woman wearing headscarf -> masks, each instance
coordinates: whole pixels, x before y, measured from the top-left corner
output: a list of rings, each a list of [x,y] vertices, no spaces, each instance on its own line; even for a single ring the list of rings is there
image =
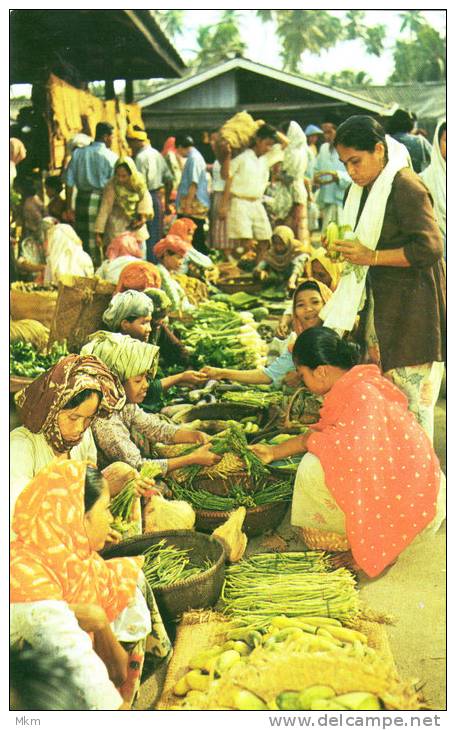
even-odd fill
[[[133,232],[127,231],[114,238],[106,249],[106,258],[95,272],[97,276],[117,285],[121,274],[124,268],[129,264],[143,259],[144,255],[143,247],[137,239]]]
[[[82,241],[71,226],[67,224],[59,223],[47,228],[44,246],[46,257],[46,268],[44,272],[44,283],[58,283],[63,275],[90,277],[94,276],[94,269],[91,257],[83,250]]]
[[[155,640],[155,653],[165,657],[171,647],[153,598],[148,596],[150,610],[143,595],[145,583],[141,568],[144,560],[142,556],[105,560],[96,552],[103,548],[109,533],[112,516],[109,510],[109,490],[106,482],[97,470],[78,460],[53,462],[38,473],[19,496],[14,512],[13,525],[17,537],[11,544],[10,585],[11,620],[11,644],[25,641],[37,650],[51,651],[54,656],[64,658],[71,670],[72,678],[80,696],[91,709],[117,710],[129,708],[133,700],[144,658],[145,639],[152,629]],[[129,655],[121,643],[134,644],[134,649]]]
[[[173,273],[177,273],[181,268],[185,258],[191,248],[192,245],[177,236],[168,234],[165,238],[158,242],[154,247],[153,252],[159,262],[157,266],[161,277],[161,287],[165,292],[171,301],[172,311],[177,312],[191,312],[195,306],[190,303],[183,287],[172,276]]]
[[[300,241],[295,238],[293,231],[290,227],[281,225],[274,228],[271,241],[264,255],[263,260],[259,263],[254,271],[254,275],[263,281],[270,277],[280,281],[290,290],[294,290],[300,277],[304,274],[307,260],[309,260],[309,255],[306,246]]]
[[[110,331],[128,335],[143,342],[148,342],[152,331],[152,322],[154,307],[152,300],[147,294],[133,290],[128,290],[121,293],[115,294],[103,315],[103,320]],[[156,411],[163,398],[164,393],[171,387],[178,385],[194,386],[204,384],[208,378],[198,372],[190,370],[181,372],[159,379],[154,379],[150,381],[147,395],[142,406],[150,408]]]
[[[209,367],[204,367],[201,372],[211,379],[229,379],[240,383],[257,384],[271,384],[278,389],[284,383],[293,386],[298,383],[292,356],[293,346],[297,336],[303,331],[320,325],[319,313],[325,304],[330,298],[332,293],[325,285],[315,280],[308,280],[299,285],[295,291],[293,299],[293,330],[288,338],[287,345],[283,353],[268,366],[253,370],[240,370]]]
[[[161,154],[163,155],[173,177],[173,190],[170,199],[175,200],[177,192],[181,179],[183,169],[185,165],[185,160],[178,154],[175,143],[176,139],[174,136],[166,138]]]
[[[446,256],[446,142],[447,138],[446,119],[438,124],[435,131],[431,156],[431,161],[429,165],[420,175],[432,195],[433,203],[438,223],[444,242],[444,256]]]
[[[96,449],[90,426],[95,414],[103,419],[125,404],[125,395],[119,381],[97,357],[72,354],[64,358],[17,394],[15,399],[23,425],[10,433],[10,487],[11,515],[17,498],[25,486],[38,472],[55,459],[73,459],[97,463]]]
[[[306,135],[297,122],[291,121],[286,132],[289,143],[284,152],[284,158],[281,164],[277,182],[274,188],[272,210],[276,223],[282,223],[291,227],[296,238],[305,246],[307,251],[310,252],[310,239],[307,221],[307,204],[308,196],[304,181],[309,155]]]
[[[380,124],[370,116],[352,116],[338,128],[335,143],[338,154],[353,182],[348,192],[343,211],[343,222],[354,231],[354,240],[335,241],[335,249],[341,253],[345,261],[342,277],[332,299],[321,313],[325,326],[340,331],[351,331],[360,311],[360,325],[358,333],[372,361],[381,365],[383,372],[408,396],[410,409],[432,440],[433,435],[434,407],[440,388],[444,367],[446,334],[445,291],[445,270],[443,256],[443,242],[432,206],[431,196],[420,177],[411,169],[408,151],[403,145],[386,135]]]
[[[27,154],[26,149],[22,141],[14,137],[10,139],[10,189],[17,175],[17,165],[21,163],[25,159]]]
[[[148,234],[146,221],[151,220],[154,214],[152,200],[144,178],[138,171],[131,157],[120,157],[114,166],[114,176],[105,187],[99,211],[94,228],[98,245],[107,247],[115,236],[126,231],[132,231],[144,249]]]
[[[161,285],[161,277],[159,269],[156,265],[146,261],[135,261],[128,264],[123,268],[118,280],[116,292],[122,292],[131,289],[142,291],[146,288],[159,288]]]
[[[179,272],[183,274],[187,274],[208,282],[215,283],[218,278],[219,273],[211,258],[194,248],[192,244],[194,234],[197,227],[195,223],[189,218],[178,218],[171,226],[168,232],[168,236],[176,236],[190,245]]]
[[[95,419],[92,426],[101,462],[105,464],[120,460],[139,470],[149,461],[143,458],[140,450],[133,441],[132,436],[135,431],[141,436],[153,442],[206,444],[208,437],[201,432],[182,429],[166,422],[156,415],[146,413],[139,407],[148,393],[148,378],[153,378],[157,371],[159,350],[156,346],[134,339],[128,335],[103,331],[98,331],[90,337],[89,342],[81,349],[83,354],[97,356],[121,380],[126,396],[126,405],[107,419]],[[154,460],[160,467],[163,474],[175,469],[192,464],[212,465],[218,461],[218,457],[209,450],[209,446],[205,445],[188,455],[169,459]]]

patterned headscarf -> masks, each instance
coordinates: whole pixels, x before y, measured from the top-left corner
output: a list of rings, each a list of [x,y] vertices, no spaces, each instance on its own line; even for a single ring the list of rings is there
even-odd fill
[[[147,373],[153,377],[157,370],[158,364],[159,348],[154,345],[141,341],[120,333],[114,333],[100,330],[91,336],[88,343],[82,348],[81,353],[95,355],[114,373],[118,376],[122,383],[130,378]]]
[[[274,228],[273,235],[279,237],[286,246],[286,249],[282,252],[277,252],[274,242],[271,242],[265,254],[264,260],[275,270],[279,272],[285,271],[292,261],[299,255],[306,253],[306,246],[295,238],[293,231],[290,227],[282,225]]]
[[[191,219],[187,218],[180,218],[171,225],[167,235],[169,236],[171,235],[176,236],[186,241],[189,236],[193,236],[197,226]]]
[[[134,233],[129,231],[126,231],[112,239],[106,251],[106,258],[109,260],[113,260],[121,256],[133,256],[139,259],[144,255],[138,240]]]
[[[145,261],[138,261],[129,264],[123,268],[116,287],[116,292],[123,292],[130,289],[141,291],[147,288],[160,288],[161,284],[161,277],[158,268],[152,263]]]
[[[114,187],[117,204],[121,207],[126,216],[132,218],[136,213],[138,204],[142,199],[147,189],[146,181],[143,175],[138,171],[134,162],[130,157],[125,156],[119,158],[115,164],[114,169]],[[123,185],[118,182],[115,174],[120,165],[127,167],[130,173],[129,183],[128,187]]]
[[[102,318],[104,323],[108,326],[111,331],[115,332],[119,331],[120,324],[125,319],[132,317],[137,318],[141,317],[152,316],[154,308],[151,299],[144,293],[133,290],[128,290],[124,292],[115,294],[111,301],[109,306],[105,311]]]
[[[191,248],[191,244],[176,235],[172,235],[168,234],[165,238],[161,239],[153,248],[153,253],[159,260],[167,250],[171,252],[181,256],[185,256]]]
[[[115,410],[119,410],[125,405],[125,395],[121,384],[102,362],[95,357],[72,354],[60,360],[53,368],[44,373],[16,395],[16,403],[20,411],[22,423],[33,433],[43,433],[50,446],[58,453],[66,453],[77,444],[73,441],[68,443],[62,436],[58,423],[58,415],[69,401],[80,392],[87,389],[100,392],[101,398],[96,417],[107,417]],[[83,433],[78,443],[83,439]]]
[[[91,549],[84,523],[84,500],[86,464],[72,460],[51,463],[37,474],[21,493],[16,503],[13,521],[13,528],[17,536],[11,544],[10,585],[10,603],[25,603],[47,600],[64,601],[69,604],[73,603],[96,604],[105,610],[109,621],[113,621],[134,598],[138,576],[144,560],[143,556],[105,560]]]

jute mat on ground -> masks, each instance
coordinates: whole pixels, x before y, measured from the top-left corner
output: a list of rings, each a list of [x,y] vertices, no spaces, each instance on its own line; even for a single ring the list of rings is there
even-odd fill
[[[179,705],[181,700],[172,692],[176,683],[189,669],[189,662],[196,653],[202,652],[214,645],[224,643],[229,623],[221,614],[214,611],[193,611],[184,614],[177,631],[173,655],[169,665],[163,690],[155,709],[160,710],[168,710]],[[382,623],[361,618],[352,621],[349,626],[367,635],[369,646],[376,650],[380,657],[394,667],[394,659],[390,647],[385,627]]]

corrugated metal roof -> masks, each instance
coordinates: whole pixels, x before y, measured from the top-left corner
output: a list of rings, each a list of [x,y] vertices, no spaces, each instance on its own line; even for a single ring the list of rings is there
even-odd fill
[[[353,91],[368,96],[375,101],[387,105],[397,104],[401,108],[415,113],[419,119],[438,119],[446,115],[446,83],[432,82],[421,83],[391,84],[387,86],[374,85],[360,86],[353,87]]]

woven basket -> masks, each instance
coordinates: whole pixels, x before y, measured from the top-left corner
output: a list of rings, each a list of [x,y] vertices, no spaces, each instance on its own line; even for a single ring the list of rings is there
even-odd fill
[[[214,563],[211,568],[198,575],[163,588],[155,588],[153,592],[163,619],[167,621],[176,619],[183,613],[191,609],[207,608],[216,604],[220,595],[224,580],[225,552],[221,543],[213,537],[189,530],[177,530],[154,533],[147,533],[139,537],[130,538],[102,551],[101,556],[106,559],[121,557],[141,555],[147,548],[163,539],[170,545],[180,549],[191,549],[192,562],[202,565],[206,559]]]
[[[272,530],[279,526],[286,514],[289,504],[287,501],[281,501],[246,509],[246,515],[243,525],[243,531],[248,537],[252,537],[262,534],[268,530]],[[222,524],[229,518],[232,513],[231,511],[199,510],[195,510],[196,514],[196,528],[201,531],[210,533],[217,527]]]
[[[323,550],[331,552],[345,552],[351,549],[349,543],[345,536],[334,532],[319,530],[315,528],[298,528],[297,530],[307,547],[313,550]]]
[[[34,319],[40,322],[47,327],[50,328],[53,320],[58,296],[57,291],[52,290],[50,291],[43,290],[31,291],[23,291],[12,286],[10,294],[10,314],[13,320]]]
[[[321,405],[317,405],[316,398],[312,397],[307,388],[298,388],[291,398],[286,412],[283,424],[283,428],[293,428],[300,424],[309,424],[316,423],[319,419],[319,412]],[[309,396],[304,398],[304,409],[297,415],[295,412],[300,398],[304,396]]]
[[[205,421],[216,420],[232,420],[239,421],[247,417],[256,417],[261,428],[264,425],[268,417],[267,409],[256,406],[245,405],[241,403],[235,403],[221,402],[206,405],[196,406],[189,410],[177,414],[173,419],[174,422],[183,423],[189,423],[195,420],[201,420]]]

